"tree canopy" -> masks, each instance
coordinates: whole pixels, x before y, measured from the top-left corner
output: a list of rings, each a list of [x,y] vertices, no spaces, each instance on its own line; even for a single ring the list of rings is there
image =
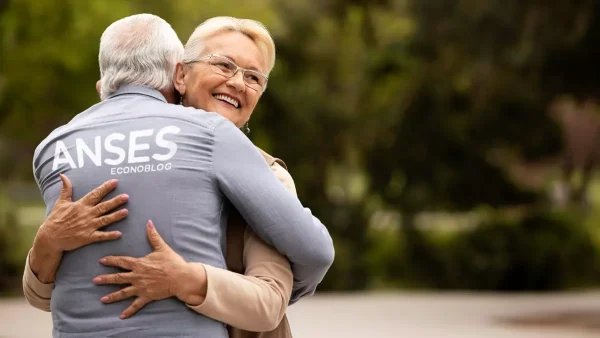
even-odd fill
[[[600,34],[599,0],[520,1],[482,0],[376,0],[286,1],[282,0],[240,1],[101,1],[2,0],[0,7],[0,178],[31,180],[31,160],[34,148],[49,132],[99,100],[93,86],[99,77],[97,59],[100,34],[111,22],[128,15],[145,12],[157,14],[172,24],[184,43],[197,24],[212,16],[227,15],[257,19],[269,28],[277,44],[277,61],[268,86],[251,120],[251,139],[261,147],[286,161],[296,182],[301,200],[315,211],[335,236],[338,251],[347,251],[350,258],[334,266],[336,278],[325,282],[340,288],[365,287],[363,250],[369,246],[366,234],[374,212],[389,210],[412,214],[428,210],[467,211],[482,205],[497,207],[537,203],[544,192],[521,185],[507,173],[510,158],[529,162],[561,153],[560,127],[549,116],[547,106],[559,94],[594,99],[598,94],[598,38]]]

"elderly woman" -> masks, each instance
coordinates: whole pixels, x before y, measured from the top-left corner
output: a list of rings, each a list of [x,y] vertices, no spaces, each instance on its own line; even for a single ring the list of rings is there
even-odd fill
[[[197,28],[187,42],[183,60],[177,66],[175,78],[175,87],[181,95],[183,105],[217,112],[230,120],[247,132],[249,119],[267,85],[268,75],[273,68],[275,61],[275,48],[273,40],[263,25],[255,21],[225,17],[216,17],[206,21]],[[237,212],[229,216],[227,265],[230,270],[252,276],[270,286],[262,290],[263,295],[246,303],[250,313],[242,313],[239,308],[240,304],[233,301],[229,304],[222,304],[232,307],[221,313],[203,313],[214,318],[237,327],[230,329],[230,337],[284,337],[291,336],[285,313],[288,295],[281,292],[291,292],[291,275],[289,265],[286,259],[259,239],[245,224]],[[281,162],[263,153],[274,172],[291,192],[295,193],[293,182]],[[260,334],[242,330],[254,330],[251,326],[257,322],[264,321],[268,316],[280,323],[274,331]],[[239,318],[244,320],[234,323],[224,315],[235,312],[237,307]],[[270,313],[264,311],[269,307],[279,309]],[[202,305],[197,310],[202,314]]]
[[[186,44],[184,58],[177,66],[173,84],[180,94],[183,105],[219,113],[247,132],[249,119],[267,85],[268,76],[275,63],[275,48],[273,40],[263,25],[255,21],[225,17],[216,17],[206,21],[195,30]],[[199,270],[203,276],[204,295],[187,304],[192,309],[199,313],[228,324],[230,337],[292,337],[285,314],[291,294],[293,278],[288,260],[257,237],[246,225],[240,214],[234,211],[230,214],[227,235],[227,266],[232,272],[201,264]],[[137,300],[123,312],[122,318],[130,317],[148,302],[173,296],[152,294],[152,285],[173,283],[166,272],[164,259],[157,265],[157,253],[173,261],[182,259],[163,242],[157,232],[149,231],[149,237],[155,249],[154,253],[136,260],[136,267],[130,270],[140,276],[134,285],[102,298],[103,303],[112,303],[137,295]],[[25,295],[31,304],[48,311],[53,284],[42,284],[27,266],[24,278]],[[294,184],[283,163],[263,152],[264,157],[274,173],[291,192],[295,194]],[[99,284],[121,284],[114,275],[104,275],[93,280]],[[126,268],[119,260],[108,259],[104,264]],[[176,282],[177,288],[199,282],[196,279]],[[71,188],[69,180],[63,177],[63,182],[67,191]],[[88,221],[83,217],[77,221],[83,222]],[[137,286],[137,293],[130,292]],[[293,302],[302,295],[296,295]]]

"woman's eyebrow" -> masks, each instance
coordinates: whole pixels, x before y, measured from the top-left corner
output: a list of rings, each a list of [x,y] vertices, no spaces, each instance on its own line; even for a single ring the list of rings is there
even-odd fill
[[[232,61],[237,64],[238,64],[238,63],[235,58],[231,56],[226,54],[221,54]],[[258,71],[256,72],[261,72],[258,68],[254,66],[251,66],[248,68],[247,69]]]

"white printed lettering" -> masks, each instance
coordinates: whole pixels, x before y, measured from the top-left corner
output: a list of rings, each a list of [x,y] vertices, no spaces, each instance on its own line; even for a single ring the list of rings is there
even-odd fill
[[[89,157],[96,166],[100,166],[102,162],[101,161],[101,140],[99,135],[94,138],[94,152],[90,149],[86,143],[80,138],[76,138],[76,147],[77,151],[78,167],[80,168],[84,167],[84,152]]]
[[[165,161],[169,160],[174,156],[177,151],[177,143],[163,139],[165,134],[177,134],[180,132],[180,128],[173,126],[168,126],[163,128],[157,133],[155,143],[160,147],[165,148],[170,150],[167,154],[156,154],[152,155],[152,158],[159,161]]]
[[[147,130],[133,131],[130,134],[129,144],[128,163],[141,163],[150,161],[148,156],[142,156],[136,157],[134,152],[141,150],[148,150],[151,146],[147,143],[143,143],[137,144],[136,142],[138,137],[145,137],[150,136],[154,133],[154,129],[145,129]]]
[[[125,135],[118,133],[114,133],[109,135],[108,135],[104,142],[104,147],[106,151],[117,155],[119,156],[115,159],[105,159],[104,162],[109,165],[118,165],[122,163],[125,159],[126,155],[125,150],[119,147],[112,145],[112,142],[116,140],[118,141],[122,141],[125,139]]]
[[[60,164],[65,164],[63,163],[69,164],[69,166],[73,169],[77,168],[77,167],[64,143],[64,142],[60,140],[56,142],[55,147],[55,152],[53,162],[53,171],[57,169]],[[60,157],[61,153],[64,154],[64,158]]]
[[[66,145],[64,141],[60,140],[56,141],[52,169],[57,170],[61,165],[68,164],[72,169],[83,168],[87,160],[98,166],[105,164],[118,167],[110,168],[110,175],[117,175],[135,173],[154,172],[172,169],[172,163],[161,163],[157,164],[147,163],[153,161],[165,162],[173,158],[178,150],[178,145],[173,138],[169,139],[168,134],[174,135],[180,133],[181,129],[175,126],[167,126],[159,129],[152,143],[149,138],[145,143],[141,138],[153,136],[155,129],[150,129],[131,131],[127,134],[119,133],[109,134],[103,141],[101,136],[95,136],[93,147],[81,138],[76,138],[73,144]],[[69,150],[75,148],[76,158],[72,157]],[[124,163],[130,166],[118,166]],[[157,148],[164,148],[163,153]],[[109,154],[101,154],[104,150]],[[148,152],[151,148],[154,152]]]

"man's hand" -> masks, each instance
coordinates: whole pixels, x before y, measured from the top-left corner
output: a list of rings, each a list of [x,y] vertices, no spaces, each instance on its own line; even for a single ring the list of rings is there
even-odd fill
[[[161,237],[151,221],[149,221],[146,228],[148,237],[154,251],[143,258],[137,258],[122,256],[110,256],[102,258],[100,262],[107,266],[117,267],[131,271],[99,276],[92,281],[97,284],[131,284],[118,291],[103,297],[101,301],[105,303],[112,303],[136,296],[137,297],[129,307],[122,312],[120,319],[129,318],[150,302],[171,297],[176,297],[183,301],[189,301],[194,302],[204,298],[199,293],[194,298],[189,289],[198,289],[200,284],[204,286],[204,296],[206,292],[206,277],[204,269],[188,263],[168,246]]]
[[[43,242],[56,253],[74,250],[86,245],[96,242],[118,239],[122,234],[118,231],[104,232],[99,229],[125,218],[128,213],[126,208],[107,215],[107,213],[127,202],[129,198],[125,193],[107,201],[100,203],[103,198],[117,186],[117,180],[110,180],[95,189],[76,202],[72,202],[72,185],[67,176],[60,174],[63,185],[61,194],[48,218],[39,229],[36,239]]]

